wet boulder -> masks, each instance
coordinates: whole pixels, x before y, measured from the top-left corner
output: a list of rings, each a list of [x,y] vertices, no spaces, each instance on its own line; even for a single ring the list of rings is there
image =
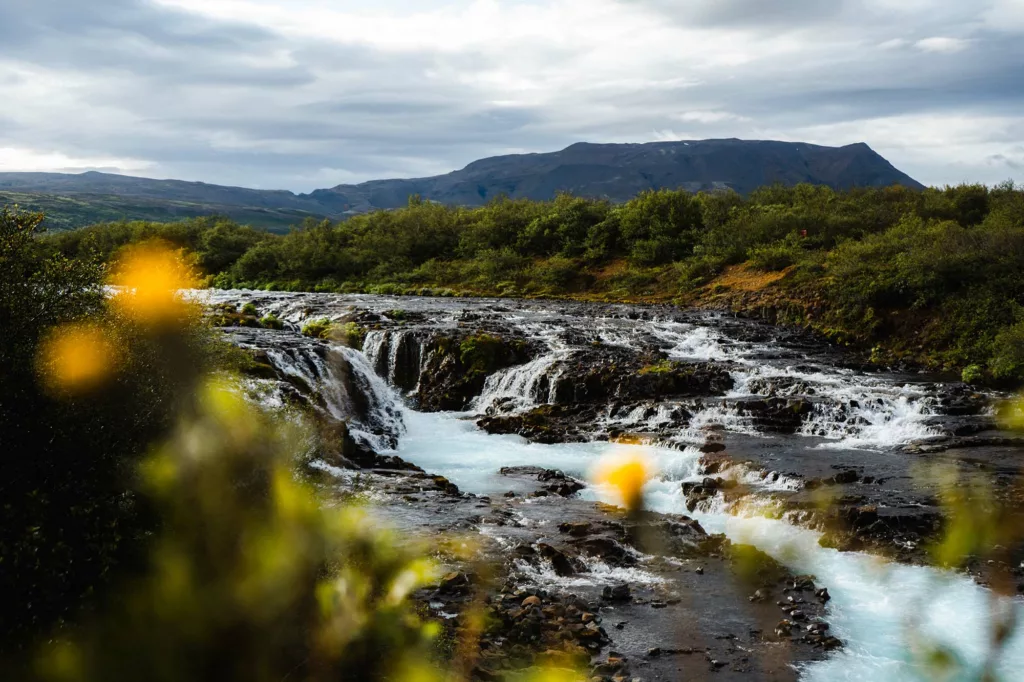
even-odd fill
[[[616,397],[623,400],[632,400],[655,399],[670,397],[697,397],[722,395],[734,387],[734,381],[726,366],[714,363],[685,363],[676,361],[662,360],[656,363],[644,365],[634,372],[624,377],[617,388]]]
[[[742,416],[750,417],[759,430],[787,434],[795,433],[801,426],[805,417],[813,412],[813,406],[810,401],[803,399],[768,398],[760,400],[750,400],[736,401],[735,406],[738,413]]]
[[[603,536],[597,536],[584,539],[573,543],[578,549],[589,556],[594,557],[611,566],[619,567],[636,565],[637,561],[635,554],[611,537]]]
[[[481,429],[491,434],[512,434],[519,435],[532,441],[546,444],[572,442],[585,442],[590,440],[589,426],[599,417],[599,410],[593,405],[542,405],[523,413],[506,415],[494,414],[482,418],[476,423]]]
[[[561,577],[570,577],[580,572],[585,571],[585,565],[578,560],[572,559],[563,552],[548,544],[540,543],[537,547],[540,555],[550,562],[556,574]]]
[[[778,376],[774,377],[756,377],[749,380],[747,387],[751,394],[769,397],[786,397],[814,395],[816,391],[808,382],[797,377],[789,376]]]
[[[961,417],[981,415],[990,405],[990,398],[984,394],[975,391],[968,384],[954,384],[941,386],[942,390],[934,399],[940,412],[949,416]]]
[[[537,351],[536,345],[519,336],[507,336],[489,332],[466,333],[458,331],[450,334],[434,334],[426,343],[421,352],[423,358],[417,391],[415,396],[418,407],[424,411],[457,411],[465,409],[473,398],[482,392],[488,376],[508,367],[525,363],[532,359]]]
[[[571,497],[586,487],[582,482],[560,471],[530,466],[519,466],[517,467],[504,467],[499,470],[500,475],[526,479],[539,484],[538,490],[534,492],[532,496],[541,496],[554,495],[562,497]]]
[[[631,590],[628,584],[620,584],[613,586],[607,586],[603,589],[602,596],[604,600],[615,602],[624,602],[632,600]]]

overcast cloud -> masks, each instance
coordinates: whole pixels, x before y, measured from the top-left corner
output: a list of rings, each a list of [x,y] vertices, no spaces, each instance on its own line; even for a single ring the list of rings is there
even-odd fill
[[[383,177],[409,177],[449,172],[485,155],[558,149],[578,141],[625,142],[722,137],[794,140],[833,145],[865,141],[901,169],[925,183],[1024,181],[1024,0],[575,0],[0,0],[0,170],[72,171],[89,169],[300,191]]]

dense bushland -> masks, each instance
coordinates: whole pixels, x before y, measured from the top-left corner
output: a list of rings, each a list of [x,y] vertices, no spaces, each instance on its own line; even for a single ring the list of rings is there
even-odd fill
[[[3,521],[0,527],[0,678],[43,682],[91,682],[99,680],[312,680],[365,679],[419,679],[437,679],[430,665],[437,628],[419,619],[407,595],[435,577],[433,564],[406,549],[354,506],[321,503],[315,489],[297,473],[313,442],[323,444],[312,425],[294,413],[285,420],[248,404],[230,375],[252,361],[210,329],[199,309],[176,295],[192,278],[176,252],[151,242],[135,245],[110,263],[40,253],[35,237],[43,217],[4,209],[0,213],[0,499]]]
[[[899,187],[838,191],[809,185],[764,187],[745,198],[730,192],[692,194],[667,190],[647,192],[622,205],[564,195],[548,202],[498,199],[479,209],[444,206],[413,198],[405,209],[369,213],[336,224],[307,222],[285,236],[270,235],[215,218],[168,224],[114,223],[46,237],[44,246],[69,257],[108,257],[125,244],[156,237],[191,251],[212,286],[343,292],[456,295],[572,296],[611,300],[669,300],[684,303],[710,302],[762,311],[827,332],[839,340],[875,347],[878,360],[911,359],[934,367],[971,368],[970,376],[1006,380],[1024,380],[1024,362],[1018,341],[1024,337],[1024,259],[1024,191],[1009,183],[995,188],[973,185],[917,191]],[[780,273],[730,296],[728,284],[719,277],[735,266],[744,272]]]

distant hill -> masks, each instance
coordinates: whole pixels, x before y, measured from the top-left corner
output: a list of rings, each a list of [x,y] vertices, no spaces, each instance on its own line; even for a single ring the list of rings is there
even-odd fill
[[[922,185],[897,169],[864,143],[832,148],[802,143],[729,139],[631,144],[575,144],[559,152],[510,155],[482,159],[450,174],[426,178],[382,180],[317,190],[309,194],[230,187],[173,180],[155,180],[94,172],[75,174],[35,173],[0,173],[0,203],[19,203],[23,208],[47,211],[52,229],[69,229],[100,221],[123,219],[165,220],[217,213],[266,229],[283,230],[309,216],[337,219],[354,213],[404,206],[413,193],[444,204],[479,205],[502,194],[545,201],[561,191],[624,202],[646,189],[683,188],[690,191],[731,189],[745,195],[758,187],[779,182],[787,185],[810,183],[839,188],[901,185],[920,189]]]

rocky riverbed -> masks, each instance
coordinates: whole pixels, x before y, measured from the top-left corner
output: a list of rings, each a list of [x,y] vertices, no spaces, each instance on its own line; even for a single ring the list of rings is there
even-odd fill
[[[724,316],[655,307],[237,292],[203,293],[209,303],[237,307],[247,302],[285,322],[282,331],[232,326],[225,333],[257,358],[249,390],[268,405],[297,405],[311,412],[334,437],[316,455],[324,486],[345,490],[356,478],[379,503],[376,513],[411,536],[471,537],[478,550],[471,559],[441,552],[451,573],[421,599],[457,640],[473,632],[471,607],[489,614],[472,674],[479,679],[501,679],[510,670],[545,661],[586,667],[598,679],[818,679],[836,664],[871,670],[871,661],[848,662],[872,635],[849,599],[852,588],[798,570],[821,566],[841,582],[865,550],[910,565],[928,562],[930,546],[948,527],[940,501],[952,471],[964,488],[983,488],[998,502],[1019,509],[1021,439],[996,428],[995,406],[1000,398],[939,377],[871,371],[853,357],[806,335]],[[602,455],[621,448],[643,452],[658,471],[648,490],[648,511],[633,516],[607,504],[608,491],[587,483],[588,472]],[[1003,592],[1024,588],[1020,547],[1008,546],[988,560],[970,566],[978,583],[999,585]],[[814,543],[815,560],[790,560],[775,537],[794,533]],[[345,333],[314,340],[298,334],[304,323],[325,317]],[[884,679],[912,679],[913,662],[897,661]],[[748,543],[730,519],[745,524]]]

